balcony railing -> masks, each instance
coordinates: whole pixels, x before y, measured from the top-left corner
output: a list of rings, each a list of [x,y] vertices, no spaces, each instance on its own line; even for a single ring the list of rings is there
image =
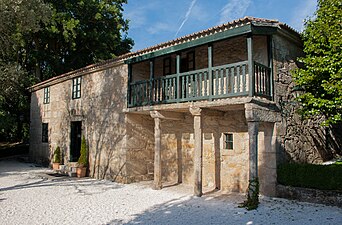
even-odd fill
[[[184,102],[203,100],[211,100],[221,98],[226,98],[238,96],[248,96],[250,90],[249,80],[248,61],[245,61],[236,63],[219,66],[197,70],[161,77],[149,80],[138,81],[130,83],[128,91],[128,107]],[[267,98],[271,98],[271,87],[270,68],[261,64],[254,62],[254,95]]]

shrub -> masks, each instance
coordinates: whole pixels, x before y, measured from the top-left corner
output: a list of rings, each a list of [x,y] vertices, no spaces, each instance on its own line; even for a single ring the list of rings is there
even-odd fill
[[[278,179],[278,183],[285,185],[299,187],[311,188],[323,190],[335,190],[342,191],[342,164],[323,165],[303,164],[297,164],[291,163],[289,164],[284,164],[279,166],[277,171]]]
[[[80,154],[81,152],[79,159],[78,158],[78,163],[80,167],[87,167],[88,165],[88,151],[85,138],[83,134],[81,142],[81,149]]]
[[[61,153],[60,148],[61,147],[57,146],[54,152],[53,158],[53,162],[56,163],[61,163]]]

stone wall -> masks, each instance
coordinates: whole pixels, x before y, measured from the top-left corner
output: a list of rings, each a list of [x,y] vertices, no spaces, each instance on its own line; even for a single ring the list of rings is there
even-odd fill
[[[127,114],[125,122],[126,130],[126,162],[125,160],[127,171],[127,183],[138,181],[140,180],[153,179],[154,165],[153,167],[154,157],[154,122],[152,118],[148,115],[131,114]]]
[[[295,97],[292,90],[295,85],[292,78],[292,71],[298,67],[296,58],[303,55],[300,44],[299,44],[279,35],[275,35],[273,41],[274,48],[273,51],[274,58],[273,62],[274,66],[275,96],[275,101],[280,110],[282,117],[281,122],[277,124],[277,130],[279,137],[278,142],[279,154],[278,158],[280,162],[287,161],[292,161],[304,163],[319,163],[331,159],[337,152],[341,152],[339,142],[336,138],[336,134],[327,128],[322,128],[320,125],[321,119],[304,120],[297,112],[299,105],[294,101]]]
[[[70,123],[73,121],[82,121],[82,133],[86,138],[89,149],[89,172],[90,176],[98,178],[106,178],[120,181],[126,177],[126,166],[125,168],[126,153],[124,148],[126,131],[125,122],[125,114],[123,110],[126,106],[127,78],[127,65],[121,64],[96,72],[82,76],[81,91],[81,99],[71,99],[72,83],[72,79],[54,85],[50,87],[50,104],[42,104],[43,98],[43,88],[32,93],[31,104],[30,156],[33,161],[50,161],[54,149],[59,145],[63,153],[63,159],[64,163],[69,163],[70,147]],[[41,142],[42,122],[49,122],[49,143],[45,144]]]
[[[247,124],[244,110],[239,110],[231,111],[215,115],[216,111],[207,110],[203,115],[203,188],[211,190],[217,188],[224,190],[238,192],[245,192],[248,185],[248,170],[249,166],[248,159],[248,139]],[[180,182],[190,185],[194,183],[193,171],[194,167],[194,145],[193,116],[186,112],[184,120],[177,121],[167,120],[162,120],[161,127],[162,146],[161,150],[162,154],[162,181],[170,184]],[[271,123],[261,123],[259,135],[259,162],[260,167],[259,171],[261,183],[261,193],[270,195],[274,195],[276,178],[276,157],[275,148],[272,147],[273,127]],[[142,151],[149,152],[149,154],[144,154],[144,160],[150,156],[149,160],[153,160],[154,145],[146,144],[154,141],[153,132],[153,125],[146,116],[143,120],[134,114],[135,121],[134,124],[139,134],[143,132],[139,127],[144,127],[148,135],[144,136],[143,144],[141,144],[142,135],[132,135],[130,139],[131,145],[140,146],[136,147],[137,152]],[[224,149],[224,133],[232,133],[234,141],[233,150]],[[137,164],[133,164],[143,166],[142,162]],[[146,150],[147,146],[151,149]]]

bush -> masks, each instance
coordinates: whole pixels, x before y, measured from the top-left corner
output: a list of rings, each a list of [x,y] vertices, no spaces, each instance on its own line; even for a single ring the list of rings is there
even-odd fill
[[[86,145],[86,141],[84,135],[82,137],[81,144],[81,148],[80,152],[81,154],[78,160],[78,163],[80,167],[87,167],[88,165],[88,150]]]
[[[54,150],[53,162],[56,163],[61,163],[61,153],[60,148],[61,147],[57,146],[55,152]]]
[[[323,165],[303,164],[297,164],[292,163],[288,164],[284,164],[279,166],[277,171],[278,179],[278,183],[285,185],[298,187],[311,188],[323,190],[335,190],[342,191],[342,164]]]

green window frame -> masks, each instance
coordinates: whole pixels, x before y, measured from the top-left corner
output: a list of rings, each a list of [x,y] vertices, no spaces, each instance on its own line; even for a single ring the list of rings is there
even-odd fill
[[[73,82],[72,87],[72,99],[76,99],[81,98],[81,77],[76,77],[78,78],[74,78],[72,82]]]
[[[47,143],[48,141],[48,132],[49,134],[48,129],[48,123],[42,123],[42,141],[43,143]]]
[[[44,96],[43,103],[45,104],[49,104],[50,102],[50,87],[45,87],[44,90]]]
[[[233,134],[231,133],[224,133],[224,149],[231,150],[233,150],[234,143],[233,140]]]

